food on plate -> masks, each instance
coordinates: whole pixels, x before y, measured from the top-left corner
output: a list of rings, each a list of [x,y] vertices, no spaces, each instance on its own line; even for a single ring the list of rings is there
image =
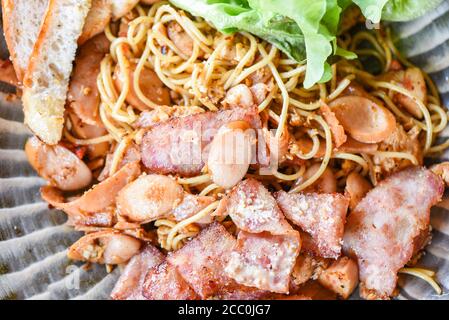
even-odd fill
[[[86,16],[90,7],[90,0],[66,0],[62,1],[50,0],[44,17],[40,31],[30,57],[23,81],[23,95],[22,99],[24,106],[25,122],[38,137],[48,144],[56,144],[61,138],[64,125],[64,113],[69,81],[77,48],[77,40],[82,30]]]
[[[82,189],[90,185],[92,178],[91,170],[87,166],[77,155],[61,145],[47,145],[41,141],[36,137],[32,137],[27,142],[25,146],[25,150],[28,160],[32,166],[39,174],[47,180],[52,182],[52,184],[61,190],[70,191]]]
[[[133,256],[127,264],[120,278],[115,285],[111,295],[112,298],[118,300],[143,300],[145,299],[143,295],[142,290],[146,275],[148,270],[161,264],[164,260],[164,255],[156,248],[150,244],[147,244],[138,254]]]
[[[358,260],[360,272],[361,290],[362,297],[369,298],[386,298],[391,296],[396,286],[397,272],[420,251],[427,242],[422,240],[422,234],[426,240],[429,232],[430,208],[441,200],[444,188],[442,179],[429,170],[421,168],[409,168],[394,174],[381,182],[363,198],[349,216],[345,227],[343,245],[344,251]]]
[[[382,1],[375,4],[379,15],[373,15],[366,1],[330,1],[256,0],[240,1],[172,0],[52,0],[2,1],[6,38],[13,63],[1,62],[0,68],[9,71],[1,79],[17,86],[22,95],[26,123],[35,135],[26,142],[25,151],[31,166],[49,183],[41,188],[42,199],[68,215],[68,225],[85,234],[68,249],[68,257],[79,262],[106,264],[108,272],[117,265],[123,270],[110,296],[122,300],[193,299],[347,299],[358,290],[365,299],[391,299],[397,294],[398,274],[405,273],[420,276],[440,293],[434,271],[413,267],[431,238],[430,209],[440,201],[449,178],[447,162],[426,169],[424,159],[445,150],[449,145],[437,139],[449,120],[433,83],[426,73],[403,58],[395,47],[387,24],[371,31],[363,27],[366,21],[411,19],[434,6],[400,1]]]
[[[318,280],[320,284],[332,291],[336,293],[345,299],[349,298],[349,297],[354,290],[358,284],[359,280],[358,269],[357,263],[353,260],[347,257],[343,256],[334,261],[330,266],[320,273]]]
[[[34,45],[38,38],[43,18],[49,2],[49,0],[39,0],[35,1],[21,0],[6,0],[2,2],[2,17],[6,41],[18,80],[22,81],[29,64]]]
[[[321,194],[312,193],[296,194],[290,194],[283,191],[276,192],[276,199],[279,206],[289,220],[310,235],[315,249],[313,253],[324,258],[338,258],[341,251],[341,242],[343,235],[349,200],[344,195],[336,193],[332,194],[321,193]]]
[[[112,19],[112,12],[113,0],[91,0],[91,7],[85,21],[82,32],[78,39],[78,44],[81,45],[90,39],[99,34],[103,33],[106,27]]]

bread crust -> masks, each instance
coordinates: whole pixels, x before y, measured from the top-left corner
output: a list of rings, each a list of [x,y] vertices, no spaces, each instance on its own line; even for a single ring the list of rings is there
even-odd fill
[[[3,29],[6,42],[10,54],[10,58],[13,64],[17,77],[19,81],[23,78],[25,71],[19,64],[17,60],[17,55],[14,44],[13,36],[14,34],[12,25],[12,21],[10,21],[10,17],[11,17],[10,13],[14,10],[14,0],[2,0],[1,3],[2,7],[2,11]]]
[[[59,23],[56,19],[60,18],[54,15],[58,5],[62,5],[60,1],[68,1],[66,0],[49,0],[48,6],[41,27],[39,35],[34,46],[24,78],[23,83],[24,88],[23,93],[23,101],[25,117],[25,122],[28,126],[41,140],[50,145],[58,143],[62,136],[62,132],[64,123],[64,111],[66,100],[66,96],[49,94],[51,85],[62,87],[56,87],[56,92],[59,88],[62,94],[65,89],[67,95],[69,74],[52,74],[48,84],[44,83],[33,83],[36,70],[42,62],[42,56],[48,53],[45,47],[47,39],[51,36],[52,28]],[[87,14],[91,4],[91,0],[85,0],[86,7],[80,6],[75,10],[81,10],[81,14],[85,16],[80,27],[78,38],[81,33]],[[79,39],[68,39],[68,41],[76,41]],[[73,59],[75,58],[75,52],[73,52]],[[61,85],[58,81],[64,82]],[[67,86],[66,90],[63,86]],[[68,51],[67,54],[72,54]]]
[[[18,79],[20,83],[23,79],[25,74],[28,66],[28,58],[23,61],[26,56],[22,53],[21,55],[18,47],[21,41],[19,40],[21,35],[17,31],[17,15],[16,10],[20,10],[20,8],[17,8],[17,0],[2,0],[2,12],[3,26],[6,43],[10,54],[10,59],[13,63],[14,69]],[[29,26],[36,28],[36,37],[39,33],[41,24]],[[39,5],[43,4],[44,5],[43,1],[40,1]],[[42,19],[45,17],[42,15]],[[31,50],[34,48],[30,48],[30,52]],[[23,2],[21,5],[23,6]]]
[[[39,34],[34,46],[29,62],[28,67],[25,73],[23,80],[24,87],[31,87],[32,83],[32,76],[35,66],[37,58],[41,52],[43,44],[45,40],[50,29],[50,25],[53,17],[52,13],[56,5],[57,0],[49,0],[48,6],[46,11],[44,17]]]

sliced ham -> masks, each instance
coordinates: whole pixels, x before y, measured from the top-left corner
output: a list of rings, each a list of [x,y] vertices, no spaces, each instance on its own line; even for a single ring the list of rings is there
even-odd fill
[[[269,292],[256,289],[255,288],[236,284],[233,286],[229,287],[216,296],[217,299],[226,300],[254,300],[267,299],[272,294]]]
[[[141,112],[138,120],[133,125],[138,128],[150,128],[155,125],[161,122],[167,121],[171,118],[177,118],[189,116],[200,113],[202,113],[205,111],[201,107],[191,106],[157,106],[156,108],[150,111],[145,111]]]
[[[300,231],[301,241],[302,239],[302,244],[301,251],[312,256],[316,258],[322,258],[322,254],[319,247],[318,246],[318,242],[315,241],[309,233],[302,231]]]
[[[158,265],[164,261],[164,255],[152,245],[146,245],[139,254],[134,256],[128,263],[116,284],[111,294],[111,298],[115,300],[145,300],[145,298],[142,294],[143,285],[147,272],[149,269]]]
[[[366,196],[349,216],[345,229],[344,242],[344,251],[357,259],[361,284],[361,294],[366,298],[378,298],[387,299],[392,295],[397,283],[397,272],[411,259],[415,252],[422,244],[422,236],[429,229],[430,208],[441,200],[444,188],[442,180],[429,170],[418,167],[412,167],[391,176],[380,183],[372,190]],[[417,246],[416,241],[421,242]]]
[[[239,120],[243,120],[249,123],[252,128],[256,129],[261,128],[261,123],[256,107],[247,109],[235,108],[231,110],[223,110],[216,112],[206,112],[179,118],[173,118],[153,126],[143,137],[141,146],[142,160],[144,164],[151,172],[163,174],[179,174],[183,176],[194,176],[199,175],[207,160],[207,151],[206,147],[210,144],[219,128],[228,123]]]
[[[227,212],[239,229],[253,233],[268,232],[274,234],[283,234],[292,229],[279,208],[274,198],[271,194],[259,181],[250,178],[242,182],[233,189],[230,194],[227,203]]]
[[[348,208],[349,202],[345,196],[336,193],[328,194],[309,193],[305,194],[292,194],[281,191],[276,193],[276,198],[279,205],[286,217],[310,235],[318,250],[317,254],[324,258],[338,258],[341,251],[341,241],[343,236],[344,230],[345,219]]]
[[[228,275],[241,284],[258,288],[259,289],[279,293],[289,293],[290,275],[295,264],[301,245],[300,237],[298,232],[293,230],[287,234],[281,235],[273,235],[267,232],[260,233],[256,234],[240,231],[237,240],[237,246],[231,254],[230,259],[225,269]]]
[[[298,232],[294,230],[287,221],[270,192],[258,181],[254,179],[247,179],[236,186],[231,192],[227,200],[227,212],[240,231],[238,235],[237,243],[231,254],[230,259],[225,269],[228,275],[240,284],[278,293],[287,293],[289,289],[290,275],[295,264],[301,245],[301,240]]]
[[[266,292],[253,288],[246,287],[238,284],[225,273],[224,268],[228,263],[231,252],[236,244],[236,240],[226,230],[223,226],[217,223],[213,223],[202,231],[198,236],[189,242],[181,249],[168,256],[167,260],[171,264],[176,267],[180,274],[185,280],[202,299],[212,298],[231,299],[253,299],[266,295]]]
[[[176,268],[165,261],[159,265],[154,267],[149,270],[146,276],[143,288],[143,296],[149,300],[194,300],[198,298],[196,294],[179,273]]]

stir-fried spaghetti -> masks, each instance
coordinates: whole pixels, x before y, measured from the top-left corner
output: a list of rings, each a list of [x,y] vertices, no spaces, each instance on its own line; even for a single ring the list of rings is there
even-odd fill
[[[115,147],[109,171],[110,176],[116,171],[128,145],[134,141],[138,144],[142,133],[132,125],[139,119],[140,110],[125,101],[132,86],[138,98],[149,111],[164,107],[147,98],[140,86],[140,76],[145,69],[153,70],[165,86],[170,89],[173,105],[191,108],[201,108],[205,111],[215,111],[222,108],[227,90],[239,84],[249,84],[262,80],[269,88],[269,92],[258,104],[259,113],[268,119],[265,129],[274,129],[276,137],[281,145],[285,139],[289,139],[287,158],[294,157],[301,160],[292,165],[284,165],[267,176],[259,176],[257,171],[249,172],[248,176],[256,177],[276,190],[285,189],[294,192],[305,190],[319,180],[328,167],[332,169],[340,187],[345,184],[345,180],[351,172],[357,172],[366,177],[375,185],[380,178],[389,173],[390,167],[397,169],[407,164],[420,165],[423,156],[430,156],[445,149],[449,144],[435,145],[436,137],[446,126],[448,119],[440,101],[437,90],[428,76],[423,73],[429,93],[426,104],[393,78],[382,77],[396,68],[398,61],[405,67],[413,66],[402,57],[395,48],[388,30],[363,31],[340,35],[339,44],[342,48],[356,52],[360,57],[368,56],[379,61],[381,75],[376,76],[366,70],[359,60],[349,61],[345,60],[337,61],[332,65],[332,77],[330,81],[306,89],[303,85],[307,65],[292,60],[273,46],[247,33],[239,33],[231,36],[222,34],[200,18],[193,18],[163,1],[149,7],[138,6],[118,23],[111,24],[106,30],[106,34],[111,43],[110,53],[103,59],[97,84],[101,98],[100,119],[109,133],[101,137],[86,140],[74,138],[69,129],[65,129],[65,139],[77,145],[89,145],[115,140]],[[395,116],[400,132],[417,143],[418,149],[395,148],[388,145],[368,153],[362,149],[358,152],[342,151],[335,147],[333,133],[321,110],[321,105],[331,103],[350,90],[354,83],[362,85],[371,97],[390,110]],[[182,242],[196,234],[200,230],[193,224],[204,215],[200,214],[178,224],[166,219],[157,221],[158,234],[162,247],[168,250],[178,249]],[[187,191],[201,195],[213,194],[219,198],[224,190],[213,183],[205,167],[203,175],[191,178],[178,177],[178,181]],[[414,101],[422,114],[422,118],[415,117],[400,107],[391,96],[401,94]],[[186,51],[176,45],[166,30],[170,28],[177,28],[176,32],[192,41]],[[120,91],[115,84],[115,69],[125,69],[134,64],[136,70],[130,75],[125,73]],[[318,164],[318,169],[307,175],[307,169]],[[310,146],[306,151],[304,145]]]
[[[399,274],[411,275],[427,282],[438,294],[442,294],[435,272],[416,266],[432,236],[430,209],[440,202],[449,183],[449,161],[426,167],[425,159],[440,156],[449,146],[440,136],[447,126],[449,116],[440,99],[437,87],[426,73],[400,55],[388,26],[375,25],[376,29],[367,28],[373,18],[363,3],[347,1],[330,8],[321,0],[322,17],[318,13],[319,5],[305,11],[305,1],[286,1],[290,9],[278,8],[274,1],[257,0],[240,2],[189,0],[114,2],[93,1],[88,17],[79,17],[85,29],[81,37],[65,34],[74,54],[54,53],[69,66],[63,76],[47,58],[39,63],[49,68],[47,76],[32,85],[45,91],[55,87],[68,91],[54,106],[45,104],[45,115],[30,118],[40,98],[28,88],[28,74],[18,87],[23,93],[25,120],[35,134],[27,140],[24,151],[32,167],[49,183],[41,188],[41,197],[53,207],[67,213],[67,225],[85,234],[68,248],[67,257],[71,260],[105,264],[109,273],[114,265],[128,264],[111,295],[114,299],[216,298],[220,299],[299,298],[308,297],[307,285],[316,283],[346,300],[358,286],[361,298],[388,299],[396,295]],[[50,128],[56,115],[59,127]],[[11,55],[15,70],[19,60]],[[211,287],[213,292],[204,292],[203,287]],[[398,10],[381,6],[378,10]],[[14,43],[7,43],[14,54]],[[55,16],[50,7],[46,15]]]
[[[110,273],[113,267],[126,265],[110,296],[115,299],[316,299],[327,291],[336,298],[348,299],[357,287],[363,299],[389,299],[396,296],[403,275],[411,275],[427,282],[438,294],[443,294],[434,271],[423,269],[418,264],[432,238],[431,208],[441,203],[449,183],[449,161],[429,164],[428,158],[438,158],[449,146],[449,141],[441,141],[449,116],[429,75],[403,57],[395,46],[387,21],[410,21],[438,4],[396,6],[396,2],[339,1],[330,6],[328,1],[284,1],[262,0],[241,1],[213,0],[70,1],[33,4],[40,12],[27,22],[22,12],[31,8],[26,0],[2,1],[5,36],[12,61],[5,63],[24,105],[25,124],[34,132],[23,147],[29,163],[48,184],[40,188],[41,197],[52,207],[67,213],[67,225],[85,234],[66,250],[69,260],[103,264]],[[63,23],[68,8],[75,13],[68,24]],[[15,32],[24,29],[36,31],[36,39],[29,39],[31,32]]]

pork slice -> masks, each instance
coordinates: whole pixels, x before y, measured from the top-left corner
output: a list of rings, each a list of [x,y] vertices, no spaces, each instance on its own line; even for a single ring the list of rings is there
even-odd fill
[[[142,249],[140,253],[132,258],[128,263],[116,284],[111,294],[111,298],[115,300],[145,300],[145,298],[142,294],[143,286],[146,274],[149,269],[158,265],[165,259],[164,255],[157,249],[153,246],[148,244]]]
[[[283,234],[292,229],[279,208],[274,197],[271,194],[259,181],[250,178],[238,184],[231,192],[227,200],[227,212],[239,229],[252,233],[269,232],[273,234]]]
[[[181,276],[174,266],[165,261],[163,263],[150,269],[146,275],[143,287],[143,296],[149,300],[193,300],[198,299],[198,296]]]
[[[196,293],[203,299],[211,298],[230,299],[252,299],[263,296],[266,292],[253,288],[246,287],[238,284],[224,272],[224,268],[228,262],[231,253],[237,241],[227,231],[223,226],[217,223],[213,223],[202,231],[198,236],[189,242],[182,248],[168,256],[167,260],[171,264],[176,267],[179,273]]]
[[[237,246],[231,254],[230,259],[225,269],[228,275],[239,283],[248,286],[255,287],[259,289],[279,293],[288,293],[291,274],[301,247],[301,242],[299,232],[292,230],[284,235],[273,235],[267,232],[254,234],[240,230],[237,241]]]
[[[153,126],[143,137],[141,147],[142,159],[143,163],[151,172],[163,174],[177,174],[188,177],[200,174],[201,170],[204,166],[207,159],[207,147],[211,142],[218,129],[229,122],[240,120],[246,121],[255,129],[261,128],[261,122],[256,108],[245,109],[241,108],[235,108],[228,110],[223,110],[216,112],[206,112],[178,118],[173,118]]]
[[[417,249],[423,243],[421,235],[426,233],[429,227],[430,219],[430,208],[441,200],[444,189],[442,180],[428,169],[417,167],[412,167],[394,174],[380,183],[365,196],[349,216],[345,229],[344,240],[344,251],[358,259],[359,273],[361,284],[361,294],[366,298],[376,298],[387,299],[392,295],[397,283],[397,273],[412,257]]]
[[[314,245],[309,247],[317,248],[312,252],[324,258],[331,258],[336,259],[340,255],[341,249],[341,244],[349,201],[344,195],[336,193],[329,194],[309,193],[304,193],[292,194],[281,191],[275,194],[279,206],[289,220],[300,227],[303,231],[309,234]]]
[[[182,201],[177,207],[173,209],[172,214],[176,221],[181,221],[191,217],[202,210],[215,201],[215,198],[210,196],[201,196],[185,193]],[[207,217],[200,219],[197,223],[212,223],[212,218],[209,214]]]

